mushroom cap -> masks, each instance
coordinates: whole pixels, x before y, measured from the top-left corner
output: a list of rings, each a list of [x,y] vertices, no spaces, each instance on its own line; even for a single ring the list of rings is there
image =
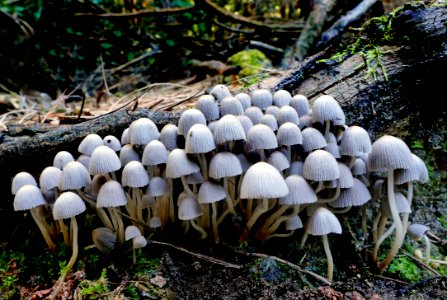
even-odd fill
[[[298,114],[294,108],[290,106],[284,106],[280,108],[277,118],[278,120],[278,124],[281,125],[287,122],[290,122],[299,125],[299,123],[300,123]]]
[[[178,123],[178,134],[181,135],[185,136],[193,125],[198,124],[206,125],[206,119],[204,115],[200,110],[192,108],[193,109],[188,109],[183,112],[180,117]]]
[[[102,138],[97,134],[87,134],[81,142],[78,147],[78,151],[83,154],[85,154],[91,156],[91,155],[95,148],[99,146],[104,145],[103,142]]]
[[[65,165],[65,167],[63,168],[59,183],[59,189],[63,191],[66,190],[76,189],[80,189],[87,186],[91,183],[91,178],[86,168],[80,163],[76,161],[72,161]],[[114,153],[110,148],[107,148]]]
[[[39,178],[39,182],[40,188],[44,191],[52,190],[53,188],[58,187],[59,182],[62,172],[60,169],[52,166],[49,166],[44,169],[41,173],[40,177]]]
[[[251,122],[252,120],[253,125],[259,124],[264,114],[260,108],[255,106],[251,106],[245,110],[244,115],[245,115],[250,118]]]
[[[304,162],[303,169],[303,177],[309,180],[320,181],[326,181],[338,179],[340,176],[340,170],[337,162],[335,158],[331,154],[326,151],[322,150],[315,150],[308,155]]]
[[[35,179],[30,173],[26,172],[23,171],[16,174],[12,180],[11,189],[12,194],[15,195],[20,188],[26,185],[32,185],[37,186],[37,183]]]
[[[225,97],[220,103],[220,112],[221,116],[228,115],[226,114],[239,115],[243,115],[244,113],[244,109],[242,105],[238,99],[230,96],[231,97]]]
[[[69,191],[70,192],[65,192],[61,194],[56,200],[53,207],[53,216],[54,220],[68,219],[75,216],[80,214],[86,210],[86,207],[84,201],[78,195],[74,193]]]
[[[204,179],[202,174],[199,170],[199,172],[197,172],[190,174],[186,176],[186,180],[188,184],[200,184],[204,182]]]
[[[172,124],[167,124],[165,125],[164,125],[160,133],[160,137],[159,140],[165,145],[166,149],[170,151],[176,148],[177,148],[178,127],[176,125]]]
[[[316,129],[312,127],[307,127],[301,131],[302,135],[302,140],[303,138],[302,144],[304,151],[309,152],[316,149],[321,149],[327,146],[327,144],[326,140],[321,132]]]
[[[410,238],[417,241],[422,239],[427,233],[429,231],[429,227],[425,225],[416,223],[413,223],[408,226],[407,232]]]
[[[162,227],[162,223],[160,217],[156,216],[154,216],[150,218],[149,223],[149,227],[152,228],[158,228]]]
[[[201,124],[196,124],[191,127],[186,136],[185,145],[185,149],[186,153],[206,153],[211,151],[215,149],[216,147],[213,134],[209,128],[205,125]]]
[[[339,221],[335,215],[325,207],[319,207],[314,211],[307,224],[306,228],[306,232],[312,235],[317,236],[326,235],[330,233],[334,233],[341,234],[342,230],[341,225]]]
[[[292,162],[289,168],[289,175],[298,175],[302,176],[303,174],[303,169],[304,163],[301,161],[296,161]]]
[[[121,144],[120,140],[116,137],[112,135],[107,135],[107,136],[103,138],[103,143],[104,145],[109,147],[116,152],[121,150],[122,145]]]
[[[127,144],[131,144],[130,143],[129,128],[126,128],[122,133],[121,135],[120,142],[122,146]]]
[[[297,112],[300,117],[304,115],[308,115],[309,113],[309,102],[306,96],[305,96],[301,94],[296,94],[298,95],[293,96],[291,100],[289,105],[293,107]]]
[[[113,180],[109,180],[102,185],[97,196],[96,206],[99,208],[106,207],[114,207],[123,206],[127,204],[127,198],[122,186],[119,182]]]
[[[25,185],[18,189],[17,193],[15,195],[13,205],[15,211],[19,211],[26,210],[42,205],[46,205],[47,203],[41,191],[37,186],[28,184],[29,185]]]
[[[139,145],[143,146],[147,145],[150,141],[159,139],[160,134],[156,125],[153,121],[148,118],[141,118],[132,122],[129,127],[129,133],[130,143],[134,145]]]
[[[297,175],[289,175],[285,180],[289,190],[289,194],[283,197],[279,198],[279,204],[284,205],[297,205],[311,203],[315,203],[318,199],[317,195],[311,186],[304,177]]]
[[[133,161],[140,161],[140,157],[139,153],[135,150],[133,145],[131,144],[125,144],[120,151],[119,156],[120,161],[122,166],[124,166],[130,162]]]
[[[247,94],[242,92],[235,95],[235,96],[240,102],[244,110],[244,111],[249,107],[253,104],[251,104],[251,99],[250,95]]]
[[[357,176],[358,175],[362,175],[367,173],[367,167],[365,163],[362,159],[358,158],[356,158],[351,170],[353,175]]]
[[[180,198],[179,196],[178,207],[178,216],[180,220],[191,220],[203,215],[203,211],[202,208],[198,202],[192,197],[188,195],[183,198],[182,198],[180,202]]]
[[[291,93],[285,90],[279,90],[275,92],[272,97],[273,101],[273,104],[279,107],[288,106],[290,103],[292,98]]]
[[[169,193],[169,187],[165,179],[161,177],[153,177],[150,179],[149,186],[149,195],[152,197],[158,197],[166,194]]]
[[[116,239],[116,233],[110,229],[106,227],[98,227],[92,231],[92,239],[95,246],[97,248],[102,252],[106,254],[110,254],[115,247]]]
[[[372,150],[368,158],[368,169],[371,171],[378,171],[380,172],[398,169],[406,169],[411,167],[413,161],[411,153],[407,145],[400,139],[396,137],[388,135],[384,135],[374,142],[372,146]]]
[[[163,143],[157,140],[153,140],[146,145],[143,151],[142,157],[141,161],[143,165],[148,166],[153,166],[166,163],[168,158],[169,152]]]
[[[278,147],[278,143],[275,134],[271,128],[266,125],[262,124],[255,124],[249,131],[247,135],[247,145],[250,151],[262,149],[274,149]]]
[[[83,154],[79,155],[77,159],[75,160],[80,163],[88,170],[91,157],[92,156],[84,155],[86,154]]]
[[[398,213],[411,213],[411,208],[406,198],[402,193],[398,192],[394,192],[395,203],[397,208]],[[388,201],[389,201],[388,197],[385,197],[385,201],[381,202],[380,210],[383,212],[381,213],[389,218],[391,218],[392,215],[390,209]]]
[[[138,236],[140,236],[142,235],[141,232],[137,226],[133,225],[128,225],[125,229],[125,241],[127,241],[132,239]]]
[[[218,179],[226,177],[230,177],[235,176],[242,174],[242,167],[238,158],[236,155],[230,152],[219,152],[213,156],[210,162],[209,167],[209,175],[211,178]]]
[[[267,160],[267,163],[271,164],[273,166],[279,171],[281,172],[289,168],[290,166],[290,164],[287,157],[281,152],[279,151],[273,151],[275,152],[271,153]]]
[[[205,181],[200,187],[198,195],[199,203],[213,203],[222,200],[226,198],[226,193],[224,188],[222,185],[213,183],[209,181]]]
[[[363,153],[371,153],[372,149],[371,141],[368,133],[365,129],[359,126],[353,125],[354,126],[347,127],[343,134],[340,145],[340,151],[342,155],[354,156],[358,156]]]
[[[245,115],[240,115],[236,116],[237,119],[241,124],[244,130],[245,134],[245,136],[252,127],[253,127],[253,123],[250,118]]]
[[[105,184],[108,180],[107,176],[104,174],[98,174],[94,175],[91,181],[91,194],[97,196],[102,185]]]
[[[276,117],[270,114],[264,114],[260,121],[260,124],[262,124],[266,125],[272,129],[272,131],[277,131],[278,127],[278,123]]]
[[[340,188],[351,188],[354,184],[353,176],[352,175],[351,171],[348,166],[340,162],[338,162],[339,169],[340,173],[340,178],[339,176],[338,184]]]
[[[299,125],[300,129],[302,129],[308,127],[312,127],[313,123],[313,120],[312,115],[303,115],[299,117],[300,122]]]
[[[240,196],[243,199],[277,198],[285,196],[290,192],[284,179],[277,169],[271,165],[265,162],[258,162],[250,167],[245,174],[242,182]]]
[[[222,84],[217,84],[210,90],[210,94],[215,97],[218,102],[222,101],[225,97],[231,96],[231,93],[227,86],[226,86]]]
[[[106,146],[102,145],[93,150],[89,164],[89,174],[94,175],[100,173],[105,173],[117,171],[121,168],[121,163],[120,159],[115,151]]]
[[[351,188],[343,189],[341,190],[340,195],[337,200],[330,203],[330,206],[337,208],[343,208],[353,206],[361,206],[367,202],[371,199],[371,195],[367,187],[357,178],[353,178],[355,184]]]
[[[299,216],[297,215],[296,215],[292,217],[287,219],[285,223],[286,230],[294,230],[298,229],[303,228],[303,224]]]
[[[279,113],[280,109],[278,106],[273,105],[268,107],[267,107],[265,111],[265,114],[268,114],[273,115],[276,119]]]
[[[252,104],[252,105],[264,110],[269,106],[273,104],[273,97],[270,91],[266,89],[258,89],[253,92],[251,96]]]
[[[227,142],[239,140],[246,140],[246,135],[244,129],[241,124],[238,120],[234,115],[225,115],[217,122],[216,127],[214,131],[214,137],[216,144],[223,144]]]
[[[121,182],[123,186],[133,187],[135,188],[137,187],[141,187],[145,186],[149,184],[149,176],[146,171],[146,170],[143,165],[143,164],[138,161],[132,161],[125,165],[123,169],[123,173],[121,176]]]
[[[147,241],[145,237],[141,235],[136,237],[133,240],[133,248],[137,249],[145,247],[147,245]]]
[[[70,153],[66,151],[59,151],[55,156],[53,160],[53,166],[58,168],[62,170],[63,168],[68,162],[73,161],[75,160],[71,153]]]
[[[219,119],[220,114],[218,104],[215,99],[212,95],[203,95],[198,98],[198,99],[195,105],[195,108],[201,111],[205,117],[206,120],[209,121]]]
[[[345,115],[339,104],[332,96],[328,95],[322,95],[315,100],[312,107],[312,114],[314,122],[336,121],[340,124],[344,124],[345,120]]]
[[[342,157],[341,156],[341,155],[339,147],[336,143],[330,142],[331,143],[327,143],[327,145],[322,149],[328,152],[337,159]]]
[[[200,171],[200,167],[195,163],[188,159],[186,152],[182,149],[175,149],[170,152],[168,156],[168,160],[166,166],[166,178],[177,178],[191,174]]]
[[[289,122],[287,122],[282,124],[279,128],[277,132],[277,136],[278,144],[282,146],[289,146],[293,145],[302,144],[303,140],[302,136],[301,131],[297,125],[293,123]]]
[[[241,153],[237,155],[237,156],[240,162],[242,169],[243,173],[245,173],[252,164],[252,163],[247,157],[245,153]]]
[[[400,169],[396,170],[394,179],[396,184],[401,184],[406,183],[412,181],[417,181],[422,183],[426,183],[429,179],[428,175],[428,171],[424,161],[414,154],[412,154],[412,158],[413,162],[410,167],[411,168],[405,169]]]

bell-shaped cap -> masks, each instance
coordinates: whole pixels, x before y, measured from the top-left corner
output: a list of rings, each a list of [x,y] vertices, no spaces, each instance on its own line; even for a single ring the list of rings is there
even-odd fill
[[[367,167],[365,163],[362,159],[358,158],[356,158],[353,165],[351,170],[353,175],[355,176],[362,175],[367,173]]]
[[[280,108],[277,118],[278,120],[278,124],[281,125],[287,122],[290,122],[299,125],[299,123],[300,123],[298,114],[294,108],[290,106],[284,106]]]
[[[272,95],[270,91],[266,89],[258,89],[253,92],[251,96],[252,101],[252,105],[264,110],[269,106],[273,104],[273,99]]]
[[[80,214],[86,210],[86,207],[84,201],[78,195],[74,193],[69,191],[70,192],[65,192],[61,194],[56,200],[53,207],[53,216],[54,220],[68,219],[75,216]]]
[[[290,192],[284,179],[277,169],[271,165],[265,162],[258,162],[250,167],[245,174],[242,182],[240,196],[243,199],[277,198],[285,196]]]
[[[107,146],[116,152],[121,150],[122,145],[121,144],[120,140],[116,137],[112,135],[109,135],[103,138],[103,143],[106,147]]]
[[[353,156],[358,156],[363,153],[371,153],[372,149],[371,141],[368,133],[365,129],[359,126],[353,125],[354,126],[347,127],[344,132],[341,140],[340,147],[340,151],[342,155]]]
[[[153,121],[147,118],[141,118],[134,121],[130,124],[129,129],[129,133],[130,143],[134,145],[138,145],[143,146],[147,145],[150,141],[159,139],[160,134],[156,125]]]
[[[121,181],[123,186],[134,187],[143,187],[149,184],[149,177],[142,163],[138,161],[132,161],[127,164],[123,168]]]
[[[326,181],[338,179],[340,176],[340,172],[338,164],[335,158],[329,153],[323,150],[315,150],[308,155],[304,162],[303,169],[303,177],[309,180],[320,181]]]
[[[125,241],[131,240],[132,239],[138,236],[141,236],[142,234],[138,227],[134,225],[128,225],[125,229]]]
[[[97,134],[87,134],[81,142],[78,147],[78,151],[83,154],[85,154],[90,156],[96,147],[103,145],[103,141],[101,137]]]
[[[296,161],[292,162],[289,168],[289,175],[298,175],[302,176],[303,174],[303,169],[304,163],[301,161]]]
[[[199,172],[200,168],[197,164],[188,159],[186,152],[182,149],[175,149],[170,152],[168,156],[168,160],[166,166],[166,178],[177,178],[188,175],[192,173]]]
[[[133,145],[131,144],[125,144],[120,151],[119,156],[120,161],[122,166],[124,166],[130,162],[133,161],[140,161],[140,157],[139,153],[135,150]]]
[[[212,203],[225,199],[226,195],[225,189],[222,185],[216,184],[209,181],[205,181],[200,187],[198,195],[199,203]]]
[[[250,118],[245,115],[240,115],[236,116],[237,119],[241,124],[244,130],[245,134],[245,136],[252,127],[253,127],[253,123]]]
[[[219,85],[215,85],[210,91],[210,95],[211,95],[219,102],[223,100],[225,98],[231,96],[231,93],[227,86],[226,86],[222,84],[217,84]]]
[[[416,223],[413,223],[409,225],[407,230],[408,236],[412,239],[417,241],[422,239],[427,233],[429,231],[429,227],[425,225]]]
[[[273,151],[275,152],[271,153],[267,160],[267,163],[271,164],[273,166],[279,171],[281,172],[289,168],[290,166],[290,164],[287,157],[281,152],[279,151]]]
[[[384,135],[372,144],[372,150],[368,158],[368,169],[371,171],[388,172],[389,170],[402,169],[406,169],[411,167],[413,160],[411,153],[407,145],[400,139],[396,137],[388,135]]]
[[[221,116],[228,115],[228,114],[235,115],[243,115],[244,113],[244,109],[242,105],[238,99],[234,97],[225,97],[220,103],[220,112]]]
[[[261,119],[260,124],[262,124],[266,125],[272,129],[272,131],[277,131],[278,127],[278,123],[276,118],[273,115],[269,114],[265,114]]]
[[[218,179],[226,177],[230,177],[235,176],[242,174],[242,167],[238,158],[236,155],[230,152],[219,152],[213,156],[210,162],[209,169],[209,175],[211,178]]]
[[[149,143],[146,146],[143,151],[142,157],[141,161],[143,165],[148,166],[153,166],[166,163],[169,153],[164,144],[158,140],[154,140]]]
[[[149,227],[153,229],[162,227],[162,223],[160,217],[156,216],[154,216],[150,218],[149,223]]]
[[[340,125],[344,124],[345,120],[345,115],[339,104],[332,96],[328,95],[322,95],[315,100],[312,107],[312,114],[314,122],[337,121],[337,124]]]
[[[97,198],[96,204],[98,208],[105,207],[114,207],[123,206],[127,204],[127,198],[123,189],[119,182],[113,180],[109,180],[101,186]]]
[[[15,195],[20,188],[26,185],[32,185],[37,186],[37,183],[35,179],[30,173],[26,172],[22,171],[24,172],[20,172],[15,175],[12,181],[11,190],[12,194]]]
[[[314,211],[307,224],[306,228],[306,232],[312,235],[317,236],[326,235],[330,233],[334,233],[341,234],[342,232],[341,224],[335,215],[325,207],[319,207]]]
[[[77,157],[76,161],[80,163],[88,170],[91,157],[92,156],[84,155],[86,154],[82,154]]]
[[[178,127],[176,125],[172,124],[168,124],[164,125],[160,133],[160,137],[159,140],[165,145],[166,149],[170,151],[177,148]]]
[[[253,124],[254,125],[259,124],[261,121],[262,117],[264,114],[260,108],[255,106],[250,106],[252,107],[247,108],[244,113],[247,117],[249,117]]]
[[[206,119],[204,115],[200,110],[196,109],[186,109],[181,115],[178,122],[178,134],[181,135],[186,136],[189,130],[193,125],[198,124],[206,125]]]
[[[198,202],[193,197],[189,196],[185,196],[180,200],[179,198],[178,205],[178,216],[180,220],[191,220],[203,215],[203,211],[202,208]]]
[[[204,182],[204,179],[202,174],[199,170],[199,172],[197,172],[187,175],[186,180],[188,184],[200,184]]]
[[[312,127],[307,127],[301,131],[303,140],[302,144],[304,151],[308,152],[312,151],[316,149],[321,149],[327,146],[327,144],[326,140],[321,132],[316,129]]]
[[[115,248],[116,240],[116,233],[110,229],[106,227],[97,227],[99,228],[95,228],[92,232],[92,239],[94,244],[97,249],[106,254],[110,254],[113,250]]]
[[[13,204],[15,212],[16,211],[28,210],[38,206],[47,204],[43,195],[41,191],[37,186],[28,184],[23,186],[19,189],[15,195]]]
[[[398,192],[394,192],[394,198],[398,213],[411,213],[411,208],[406,198],[402,193]],[[380,207],[381,210],[383,215],[389,218],[392,218],[392,216],[388,201],[389,201],[389,197],[385,197],[385,201],[381,202],[381,206]]]
[[[354,185],[350,188],[342,189],[338,198],[338,199],[330,203],[330,206],[337,208],[343,208],[353,206],[361,206],[367,202],[371,199],[371,195],[368,189],[361,181],[354,177]]]
[[[145,237],[141,235],[136,237],[132,240],[133,246],[133,248],[137,249],[145,247],[147,245],[147,241]]]
[[[191,127],[186,136],[185,145],[185,149],[186,153],[206,153],[211,151],[215,149],[216,147],[213,134],[209,128],[205,125],[201,124],[196,124]]]
[[[293,145],[302,144],[303,140],[301,131],[297,125],[288,121],[280,126],[277,132],[277,136],[278,144],[282,146],[289,146]]]
[[[290,103],[292,98],[291,93],[285,90],[279,90],[275,92],[272,97],[273,101],[273,104],[279,107],[288,106]]]
[[[241,124],[238,120],[234,115],[224,115],[217,123],[214,132],[214,137],[216,144],[223,144],[227,142],[241,140],[246,140],[246,135],[244,129]]]
[[[265,111],[265,114],[270,114],[274,116],[276,119],[279,113],[280,109],[278,106],[273,105],[268,107],[267,107]]]
[[[215,99],[212,95],[203,95],[198,98],[198,99],[195,105],[195,108],[201,111],[205,117],[206,120],[209,121],[219,119],[220,114],[218,104]]]
[[[339,169],[340,173],[340,178],[339,176],[338,184],[340,188],[351,188],[354,184],[353,176],[352,175],[351,171],[348,166],[340,162],[338,162]]]
[[[117,171],[121,168],[121,163],[120,159],[115,151],[108,147],[103,145],[101,145],[94,150],[91,157],[89,164],[89,174],[94,175],[100,173],[105,173]]]
[[[274,149],[278,147],[278,143],[275,134],[271,128],[266,125],[262,124],[257,124],[252,127],[249,131],[247,135],[247,144],[249,151],[252,151],[262,149]]]
[[[80,163],[76,161],[67,163],[62,171],[60,178],[59,185],[59,189],[63,191],[66,190],[72,190],[80,189],[87,186],[91,183],[91,178],[86,168]],[[109,149],[114,153],[113,150]]]
[[[285,223],[286,230],[294,230],[298,229],[303,228],[303,224],[299,216],[297,215],[296,215],[292,217],[287,219]]]
[[[304,115],[299,117],[300,121],[299,125],[300,129],[303,129],[308,127],[312,127],[313,123],[313,120],[312,115]]]
[[[327,143],[327,145],[322,149],[328,152],[337,159],[342,157],[341,156],[341,155],[339,147],[336,143],[330,142],[331,143]]]
[[[149,188],[149,195],[152,197],[158,197],[166,194],[169,193],[169,187],[165,179],[161,177],[153,177],[150,179]]]
[[[59,181],[62,174],[61,170],[55,167],[51,166],[49,166],[44,169],[41,173],[41,174],[39,178],[39,184],[42,191],[46,191],[51,190],[56,187],[58,187]]]
[[[411,165],[408,169],[400,169],[396,170],[394,179],[396,184],[401,184],[406,183],[412,181],[417,181],[422,183],[426,183],[429,179],[428,174],[428,170],[423,160],[414,154],[412,154],[412,159],[413,163]]]
[[[253,104],[251,102],[251,97],[246,93],[241,92],[241,93],[236,94],[235,96],[240,102],[244,110],[244,111]]]
[[[71,153],[70,153],[66,151],[59,151],[55,156],[53,160],[53,166],[58,168],[62,170],[63,168],[67,163],[75,160]]]
[[[297,175],[289,175],[285,180],[289,190],[289,194],[283,197],[279,198],[279,204],[284,205],[298,205],[303,204],[314,203],[318,200],[317,196],[315,192],[311,186],[304,177]]]
[[[120,142],[122,146],[127,144],[131,144],[130,143],[129,128],[126,128],[122,133],[121,135]]]
[[[309,113],[309,102],[306,96],[305,96],[301,94],[296,94],[298,95],[293,96],[290,102],[290,106],[292,106],[297,112],[299,116],[299,117],[310,114]]]

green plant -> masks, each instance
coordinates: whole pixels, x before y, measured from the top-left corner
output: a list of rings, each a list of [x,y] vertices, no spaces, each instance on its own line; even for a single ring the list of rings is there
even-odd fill
[[[10,299],[19,292],[19,288],[17,283],[19,279],[20,270],[17,266],[17,264],[23,261],[23,253],[19,252],[13,253],[9,253],[4,250],[0,255],[0,298],[5,299]]]
[[[149,258],[145,256],[144,255],[142,251],[138,253],[136,263],[134,266],[136,275],[138,276],[142,276],[148,278],[155,276],[159,268],[160,262],[160,258]]]
[[[81,295],[85,295],[84,296],[88,295],[88,299],[102,299],[104,295],[110,292],[109,285],[107,277],[107,269],[103,269],[101,273],[101,275],[98,279],[94,281],[88,280],[84,280],[80,282],[79,287]]]
[[[272,65],[271,61],[266,57],[264,53],[256,49],[249,50],[244,50],[237,53],[228,58],[228,62],[232,65],[241,67],[241,72],[240,70],[239,75],[244,76],[250,76],[259,74],[267,68],[271,67]]]

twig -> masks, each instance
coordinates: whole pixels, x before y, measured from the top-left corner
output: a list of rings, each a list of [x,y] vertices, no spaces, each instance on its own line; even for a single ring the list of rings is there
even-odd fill
[[[442,275],[441,274],[425,263],[419,260],[409,253],[405,251],[403,251],[406,256],[412,259],[420,265],[433,273],[438,276]]]
[[[84,17],[107,18],[139,18],[149,16],[160,16],[178,14],[188,12],[196,8],[193,4],[193,6],[182,7],[172,8],[165,8],[147,9],[134,12],[124,13],[105,13],[101,14],[87,13],[76,13],[75,16],[80,17]]]
[[[203,254],[192,252],[184,248],[168,243],[158,241],[154,240],[148,240],[149,243],[157,244],[162,245],[168,246],[178,250],[189,254],[212,263],[222,265],[226,267],[238,269],[242,268],[240,267],[242,266],[223,261]]]
[[[388,277],[378,274],[372,274],[374,273],[370,274],[373,276],[381,279],[393,281],[403,285],[407,285],[409,283],[407,282],[393,278]]]

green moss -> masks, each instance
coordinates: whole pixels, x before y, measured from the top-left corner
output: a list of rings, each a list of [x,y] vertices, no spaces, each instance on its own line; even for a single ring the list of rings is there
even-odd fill
[[[265,54],[260,51],[256,49],[252,49],[250,50],[244,50],[237,53],[228,58],[228,63],[234,66],[237,66],[241,68],[239,75],[243,76],[243,77],[256,75],[261,73],[267,68],[271,68],[273,63],[267,58]]]
[[[101,273],[101,275],[99,279],[93,281],[89,280],[84,280],[80,282],[79,287],[81,295],[86,296],[88,296],[88,299],[103,299],[103,298],[106,294],[111,292],[110,291],[107,276],[107,270],[103,269]]]

